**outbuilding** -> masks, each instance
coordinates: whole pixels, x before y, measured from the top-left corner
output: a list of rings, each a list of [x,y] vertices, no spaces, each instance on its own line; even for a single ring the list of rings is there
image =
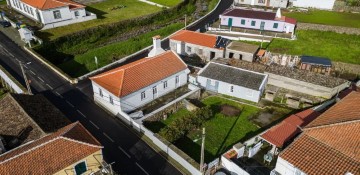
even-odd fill
[[[226,57],[231,58],[242,60],[246,61],[253,62],[257,52],[259,50],[259,46],[242,42],[238,42],[234,41],[229,44],[226,49]]]

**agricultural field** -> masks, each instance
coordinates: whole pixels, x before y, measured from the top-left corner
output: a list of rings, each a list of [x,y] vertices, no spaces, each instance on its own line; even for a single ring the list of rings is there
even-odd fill
[[[181,0],[149,0],[152,2],[163,5],[169,7],[173,7],[177,5],[181,2],[183,1]]]
[[[333,11],[313,10],[309,10],[308,12],[296,12],[284,13],[283,15],[294,18],[298,20],[298,22],[311,23],[339,26],[347,27],[360,28],[360,14],[358,13],[335,12]]]
[[[108,24],[142,16],[154,13],[162,10],[161,8],[153,5],[134,0],[107,0],[102,2],[92,4],[87,6],[86,10],[93,13],[97,14],[97,19],[80,23],[70,25],[62,27],[51,29],[39,32],[36,34],[40,37],[45,39],[52,40],[65,35],[82,30],[93,27],[101,25]]]

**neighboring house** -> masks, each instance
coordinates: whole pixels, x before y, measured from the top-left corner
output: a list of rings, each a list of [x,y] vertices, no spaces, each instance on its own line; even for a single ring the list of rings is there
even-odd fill
[[[89,174],[100,171],[104,164],[102,153],[102,145],[78,122],[72,123],[55,107],[42,95],[30,95],[8,94],[0,100],[0,174],[8,175],[27,174]]]
[[[324,74],[329,75],[331,71],[332,64],[330,59],[326,58],[310,56],[301,56],[301,62],[300,69]]]
[[[240,42],[238,42],[234,41],[229,44],[226,49],[226,53],[225,58],[232,58],[246,61],[253,62],[259,49],[259,47],[260,46],[251,44]]]
[[[199,85],[207,90],[243,99],[254,102],[258,102],[263,94],[267,81],[267,75],[238,68],[230,66],[217,63],[209,62],[198,74],[197,81]]]
[[[43,24],[43,29],[48,29],[80,22],[88,21],[89,20],[96,19],[96,14],[90,13],[85,10],[85,6],[70,0],[7,0],[7,4],[12,8],[17,11],[33,20]]]
[[[202,60],[207,61],[218,58],[224,58],[224,49],[228,41],[228,40],[219,36],[208,34],[191,31],[185,30],[181,30],[170,37],[170,49],[180,55],[187,56],[199,56]]]
[[[359,151],[360,139],[359,135],[360,131],[360,92],[352,92],[322,114],[304,128],[302,134],[280,154],[277,160],[276,167],[272,172],[272,174],[278,174],[282,175],[291,174],[303,175],[322,174],[352,175],[356,175],[360,174],[360,155]]]
[[[147,57],[95,76],[91,78],[95,102],[96,102],[110,111],[115,115],[122,112],[130,112],[135,110],[140,107],[145,105],[162,96],[186,84],[187,84],[189,71],[188,67],[174,51],[167,51],[152,57]],[[154,50],[156,50],[156,40],[154,40]],[[158,44],[157,47],[161,47]]]
[[[290,1],[294,7],[311,8],[324,9],[328,10],[332,10],[335,3],[335,0],[302,0],[290,0]]]
[[[229,28],[236,27],[250,29],[263,30],[268,31],[281,32],[290,33],[294,34],[297,22],[295,19],[287,17],[281,15],[280,8],[276,13],[272,12],[263,11],[257,10],[250,10],[235,8],[229,9],[219,16],[221,21],[220,25],[231,27]]]
[[[286,8],[288,5],[288,1],[290,0],[234,0],[234,4],[237,5],[247,5],[258,6],[262,6],[276,8]]]

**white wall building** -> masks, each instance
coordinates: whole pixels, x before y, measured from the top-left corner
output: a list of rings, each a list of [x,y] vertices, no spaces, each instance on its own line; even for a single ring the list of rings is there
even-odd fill
[[[262,6],[276,8],[280,7],[282,8],[286,8],[289,0],[234,0],[234,4],[237,5],[247,5],[258,6]]]
[[[186,65],[174,51],[167,51],[153,57],[147,57],[129,64],[120,67],[101,74],[90,78],[92,81],[94,96],[96,102],[110,111],[115,115],[121,112],[131,112],[166,94],[186,84],[187,84],[189,71]]]
[[[335,0],[290,0],[291,3],[292,1],[293,6],[297,7],[310,8],[324,9],[328,10],[332,10],[335,2]]]
[[[264,74],[250,71],[230,66],[217,63],[209,62],[198,74],[197,81],[199,85],[207,90],[243,99],[254,102],[258,102],[263,94],[267,81],[268,76]]]
[[[272,12],[263,11],[255,10],[250,10],[235,8],[233,9],[229,9],[220,15],[221,24],[219,25],[223,26],[244,28],[260,30],[280,32],[290,33],[294,33],[295,31],[297,21],[295,19],[287,17],[281,15],[280,8],[276,13]]]
[[[97,18],[95,14],[85,11],[85,6],[74,2],[69,0],[7,0],[7,3],[10,7],[33,20],[38,22],[44,25],[42,29],[48,29],[80,22],[91,20]]]

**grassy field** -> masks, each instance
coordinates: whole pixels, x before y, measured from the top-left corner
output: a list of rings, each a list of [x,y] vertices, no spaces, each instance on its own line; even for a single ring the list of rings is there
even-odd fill
[[[308,30],[309,31],[302,30],[298,30],[297,35],[298,39],[293,41],[289,40],[279,39],[275,39],[270,44],[268,48],[272,52],[277,53],[281,53],[295,55],[307,55],[325,57],[329,58],[333,61],[345,62],[355,64],[360,64],[360,35],[354,35],[340,34],[333,32],[316,31]]]
[[[89,5],[86,10],[96,14],[98,19],[70,25],[62,27],[46,30],[42,32],[39,32],[39,36],[43,38],[53,39],[81,30],[104,24],[114,23],[119,21],[137,17],[146,15],[157,12],[161,10],[161,8],[151,5],[139,1],[133,0],[106,0],[106,1]],[[125,6],[123,8],[114,9],[121,6]]]
[[[340,26],[349,27],[360,28],[360,14],[340,12],[328,11],[316,10],[312,10],[308,12],[298,12],[284,13],[285,16],[291,17],[296,19],[300,22],[309,23],[313,23],[329,25]]]
[[[98,59],[99,67],[104,66],[112,62],[113,57],[117,58],[121,58],[126,56],[150,45],[151,45],[152,41],[151,37],[156,35],[160,35],[164,37],[180,29],[184,25],[180,23],[175,23],[164,28],[146,33],[130,39],[123,42],[119,42],[101,47],[89,50],[89,51],[83,54],[77,55],[72,59],[57,66],[71,76],[76,77],[84,74],[88,72],[96,69],[96,66],[94,60],[95,55]]]
[[[0,5],[6,5],[6,3],[7,5],[6,0],[0,0]]]
[[[181,2],[183,1],[181,0],[149,0],[155,3],[163,5],[168,7],[172,7],[175,6]]]

